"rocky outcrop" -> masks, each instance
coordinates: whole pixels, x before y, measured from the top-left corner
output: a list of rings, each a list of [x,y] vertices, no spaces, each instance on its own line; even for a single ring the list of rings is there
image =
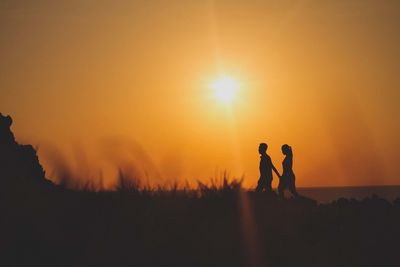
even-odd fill
[[[29,186],[33,185],[47,187],[53,184],[45,178],[45,173],[40,163],[35,149],[30,145],[22,145],[17,143],[11,130],[11,126],[13,122],[11,116],[3,116],[0,112],[0,187],[6,190],[14,188],[15,189],[29,185]]]

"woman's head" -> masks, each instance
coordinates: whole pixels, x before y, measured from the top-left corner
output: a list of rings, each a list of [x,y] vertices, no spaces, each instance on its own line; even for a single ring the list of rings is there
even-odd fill
[[[292,149],[289,145],[285,144],[282,146],[282,153],[287,156],[291,156],[292,154]]]

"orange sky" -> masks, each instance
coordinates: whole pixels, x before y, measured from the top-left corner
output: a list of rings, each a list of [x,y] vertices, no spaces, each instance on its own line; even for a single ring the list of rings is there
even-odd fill
[[[104,1],[6,1],[0,2],[0,112],[14,117],[13,129],[19,141],[39,146],[39,155],[49,177],[57,181],[61,161],[78,177],[98,177],[102,172],[107,186],[113,183],[116,166],[135,170],[138,175],[154,182],[207,180],[225,169],[233,176],[245,175],[245,186],[254,186],[258,178],[258,143],[267,141],[274,164],[280,169],[283,157],[279,147],[286,142],[293,147],[297,185],[305,186],[399,184],[398,152],[400,148],[399,134],[400,64],[400,1],[271,1],[246,0],[240,1],[186,1],[182,0]],[[235,101],[224,106],[211,95],[210,83],[221,74],[228,75],[241,83]]]

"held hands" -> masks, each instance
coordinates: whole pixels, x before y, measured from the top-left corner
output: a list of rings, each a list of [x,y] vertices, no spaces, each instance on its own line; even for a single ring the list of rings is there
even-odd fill
[[[275,174],[279,177],[277,178],[281,178],[282,177],[276,169],[274,167],[274,170]]]

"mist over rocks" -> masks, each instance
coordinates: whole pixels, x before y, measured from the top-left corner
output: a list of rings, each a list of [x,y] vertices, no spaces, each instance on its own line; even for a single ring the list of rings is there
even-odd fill
[[[29,187],[50,187],[54,184],[45,177],[45,172],[38,159],[37,152],[32,145],[19,144],[15,139],[14,135],[11,129],[13,121],[10,116],[5,116],[0,113],[0,180],[1,190],[10,191],[17,191]]]

